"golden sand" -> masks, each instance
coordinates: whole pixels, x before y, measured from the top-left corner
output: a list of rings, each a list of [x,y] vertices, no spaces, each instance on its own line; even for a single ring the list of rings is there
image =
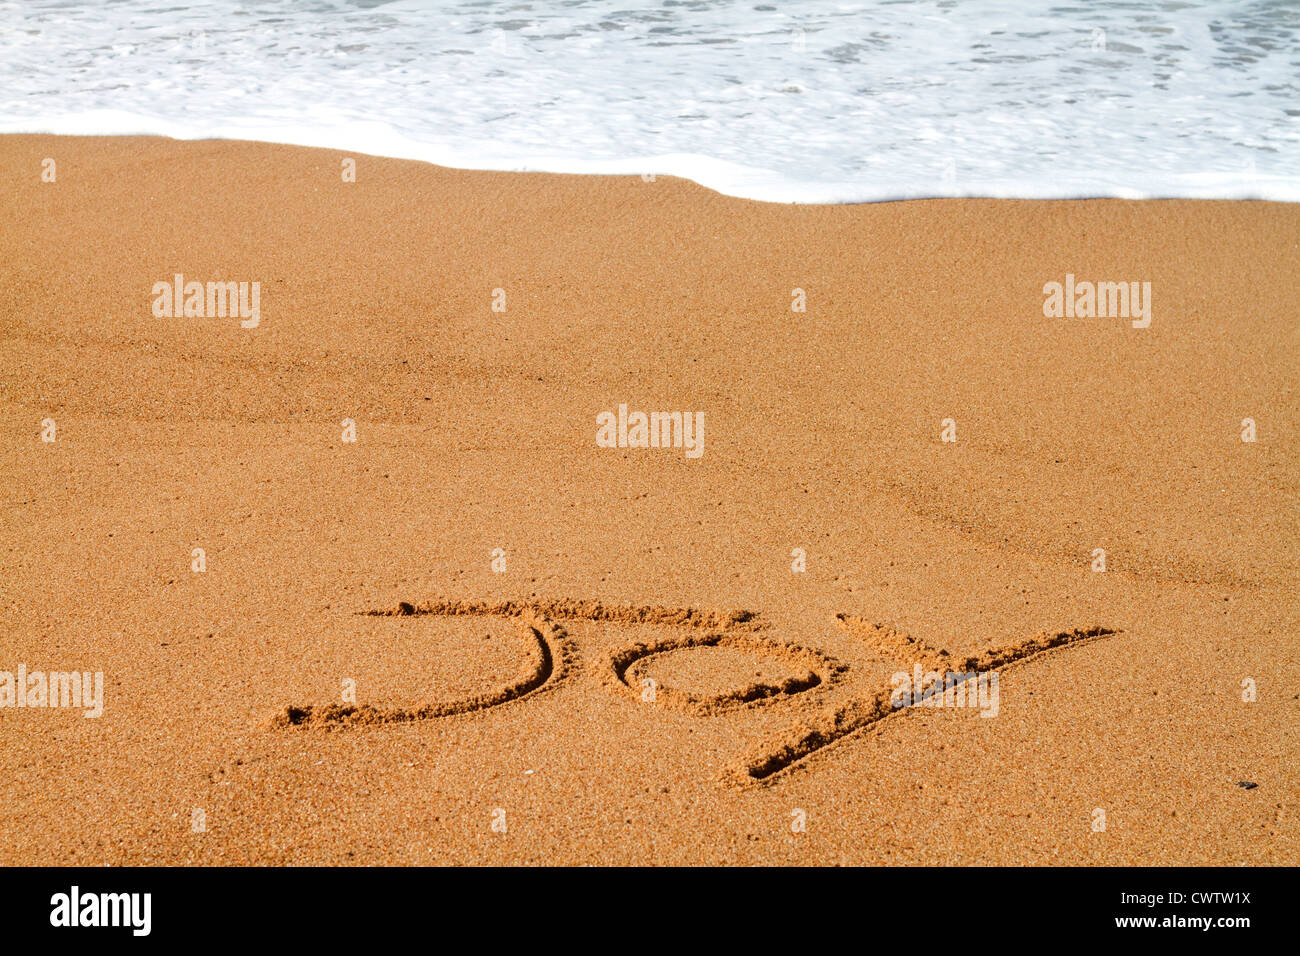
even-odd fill
[[[851,206],[786,206],[726,198],[683,180],[467,172],[359,156],[355,183],[340,176],[340,152],[236,142],[1,136],[0,406],[5,504],[0,671],[103,671],[103,716],[71,708],[0,708],[0,863],[947,863],[1300,863],[1300,706],[1297,398],[1300,206],[1255,202],[942,200]],[[949,662],[999,670],[999,708],[891,706],[893,675]],[[1045,284],[1081,281],[1150,283],[1151,320],[1044,316]],[[702,450],[599,446],[597,415],[627,410],[703,413]],[[186,281],[260,283],[260,318],[155,316],[155,286]]]

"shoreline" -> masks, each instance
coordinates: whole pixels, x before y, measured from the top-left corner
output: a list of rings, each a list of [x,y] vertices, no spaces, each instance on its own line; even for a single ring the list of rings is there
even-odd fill
[[[700,154],[676,154],[640,159],[607,159],[585,160],[556,157],[519,164],[496,157],[479,157],[487,163],[463,165],[448,148],[410,140],[391,130],[388,150],[373,152],[365,134],[334,135],[343,139],[355,138],[361,149],[349,149],[346,142],[325,143],[322,134],[304,131],[284,139],[265,139],[250,134],[258,131],[250,128],[219,136],[185,136],[162,132],[113,133],[0,131],[0,137],[42,137],[76,139],[163,140],[174,143],[239,143],[334,152],[342,155],[418,163],[459,172],[529,175],[635,177],[651,182],[657,179],[682,180],[727,198],[783,206],[847,206],[954,199],[1045,202],[1072,201],[1175,201],[1300,203],[1300,188],[1280,177],[1251,174],[1255,186],[1243,187],[1237,174],[1203,172],[1178,175],[1184,184],[1176,191],[1147,193],[1135,187],[1079,187],[1070,195],[1060,195],[1058,186],[1031,196],[1015,191],[1024,185],[1008,182],[960,191],[931,193],[912,188],[897,195],[854,199],[764,198],[733,190],[752,187],[775,173]],[[809,196],[827,185],[784,183],[778,187],[791,195]],[[1266,179],[1273,195],[1241,194],[1262,189]],[[842,188],[852,191],[863,186],[846,182]],[[1218,183],[1208,184],[1206,179],[1218,176]],[[723,188],[722,181],[733,184],[733,189]],[[689,166],[696,171],[694,175],[685,171]]]

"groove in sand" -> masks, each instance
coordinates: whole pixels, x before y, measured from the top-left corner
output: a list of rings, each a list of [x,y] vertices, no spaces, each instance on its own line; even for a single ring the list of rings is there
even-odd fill
[[[519,623],[519,636],[526,649],[527,663],[517,679],[492,691],[449,702],[427,702],[408,707],[378,707],[367,704],[358,705],[346,704],[287,706],[272,718],[271,725],[277,728],[300,727],[334,729],[346,727],[409,722],[439,718],[486,710],[524,697],[562,680],[570,669],[575,656],[566,634],[561,625],[539,618],[531,620],[521,616]]]
[[[735,777],[742,784],[765,783],[816,753],[859,731],[873,726],[910,708],[892,706],[892,690],[886,689],[872,698],[858,698],[822,714],[794,730],[794,740],[789,732],[771,740],[754,756],[745,761]],[[1096,626],[1057,633],[1043,632],[1013,646],[991,650],[966,659],[960,669],[965,672],[990,670],[1022,664],[1054,649],[1088,642],[1120,632],[1109,628]],[[850,615],[838,614],[836,619],[849,630],[864,637],[875,649],[888,652],[889,656],[906,652],[928,669],[951,666],[952,658],[946,651],[938,651],[895,630]]]
[[[520,619],[520,635],[527,649],[528,664],[518,680],[492,691],[452,702],[427,702],[409,707],[379,707],[367,704],[287,705],[270,720],[275,728],[297,727],[328,728],[411,722],[485,710],[524,697],[563,679],[577,657],[558,619],[684,627],[696,629],[720,628],[726,631],[757,631],[764,627],[751,611],[713,611],[690,608],[606,605],[597,601],[559,600],[490,602],[435,599],[419,603],[401,602],[394,608],[358,612],[370,616],[494,616]]]
[[[746,634],[708,633],[638,643],[618,649],[610,654],[605,683],[623,692],[640,693],[628,680],[628,672],[639,663],[656,656],[695,648],[729,647],[747,651],[763,658],[774,659],[804,670],[775,683],[756,681],[736,690],[714,695],[701,695],[679,690],[663,684],[656,686],[654,703],[701,716],[707,716],[738,707],[771,703],[835,681],[848,667],[817,651],[791,644],[783,644]]]

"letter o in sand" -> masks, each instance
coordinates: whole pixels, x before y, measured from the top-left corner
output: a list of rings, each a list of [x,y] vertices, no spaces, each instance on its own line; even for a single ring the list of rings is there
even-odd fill
[[[682,636],[628,646],[611,653],[606,681],[615,691],[633,696],[639,702],[647,702],[700,716],[708,716],[739,708],[776,703],[837,680],[848,668],[822,653],[796,645],[785,644],[750,635],[724,632]],[[646,681],[653,681],[653,696],[644,692]]]

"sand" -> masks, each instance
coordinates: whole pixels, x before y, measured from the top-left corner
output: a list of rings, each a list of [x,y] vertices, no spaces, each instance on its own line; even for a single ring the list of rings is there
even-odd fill
[[[1254,202],[941,200],[854,206],[784,206],[727,198],[683,180],[469,172],[361,156],[348,183],[337,152],[238,142],[0,136],[0,426],[4,443],[0,671],[103,671],[103,710],[0,707],[0,864],[699,864],[1298,864],[1300,856],[1297,372],[1300,206]],[[892,707],[892,675],[950,661],[999,671],[999,707]],[[619,409],[703,413],[702,450],[598,446],[597,415]],[[1151,320],[1044,316],[1045,283],[1151,282]],[[260,282],[260,317],[156,317],[154,285],[186,280]]]

